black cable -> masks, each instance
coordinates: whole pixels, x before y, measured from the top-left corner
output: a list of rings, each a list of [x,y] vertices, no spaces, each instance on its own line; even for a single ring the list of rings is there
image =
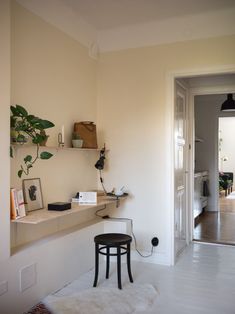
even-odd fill
[[[102,170],[99,170],[100,176],[100,180],[103,190],[107,196],[107,191],[104,186],[103,181],[102,174]]]
[[[135,249],[140,256],[144,258],[147,258],[152,256],[153,255],[153,251],[154,247],[152,244],[152,246],[150,254],[146,255],[143,255],[139,250],[137,247],[137,241],[136,237],[134,233],[133,226],[133,219],[129,218],[123,218],[113,217],[109,217],[109,219],[119,220],[130,221],[131,223],[131,233],[133,236],[134,241]]]
[[[100,209],[98,209],[95,213],[96,216],[100,218],[102,218],[104,217],[98,214],[101,210],[102,211],[106,209],[106,205],[104,205],[104,207]]]

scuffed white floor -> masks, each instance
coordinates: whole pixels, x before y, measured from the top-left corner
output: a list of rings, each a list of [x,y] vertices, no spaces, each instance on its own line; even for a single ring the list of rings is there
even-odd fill
[[[162,314],[235,314],[235,247],[230,247],[200,244],[194,244],[185,251],[178,262],[174,267],[163,266],[142,262],[132,262],[132,271],[135,284],[149,284],[154,286],[158,292],[151,308],[143,313]],[[88,273],[83,275],[56,293],[55,296],[69,296],[83,290],[92,288],[94,272],[93,270]],[[116,269],[115,264],[111,264],[110,279],[106,280],[104,267],[101,267],[99,278],[98,287],[93,289],[98,289],[102,287],[117,287]],[[125,264],[122,264],[122,275],[123,291],[130,285]]]

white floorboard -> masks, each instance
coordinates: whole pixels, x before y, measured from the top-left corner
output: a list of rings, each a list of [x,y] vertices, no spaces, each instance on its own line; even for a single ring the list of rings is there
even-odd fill
[[[174,267],[162,266],[148,263],[142,262],[132,262],[132,272],[135,283],[150,283],[158,290],[158,296],[155,301],[152,308],[148,313],[161,314],[199,314],[235,314],[235,247],[221,246],[194,243],[186,249]],[[93,270],[82,276],[56,293],[58,295],[69,295],[74,292],[83,290],[92,287],[94,272]],[[116,285],[116,273],[115,264],[112,264],[110,278],[106,281],[103,267],[100,272],[97,290],[101,286]],[[128,277],[126,271],[126,265],[122,264],[122,275],[123,289],[125,289],[125,284],[128,284]]]

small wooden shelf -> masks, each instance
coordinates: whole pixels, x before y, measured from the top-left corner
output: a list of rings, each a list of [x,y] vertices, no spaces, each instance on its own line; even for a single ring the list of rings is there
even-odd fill
[[[68,147],[50,146],[40,146],[40,149],[55,150],[59,151],[59,150],[63,151],[61,150],[79,151],[99,151],[103,148],[78,148]],[[35,145],[31,144],[11,144],[12,147],[14,147],[14,149],[27,149],[35,147]]]
[[[64,216],[68,216],[69,215],[78,213],[82,211],[94,208],[99,208],[97,207],[113,204],[118,204],[118,202],[122,199],[118,199],[106,196],[102,196],[97,198],[97,202],[96,204],[88,205],[80,205],[76,203],[72,203],[72,208],[68,210],[62,211],[50,211],[46,208],[29,212],[28,211],[27,216],[26,216],[22,218],[14,220],[12,220],[13,223],[22,224],[32,224],[34,225],[60,218]]]

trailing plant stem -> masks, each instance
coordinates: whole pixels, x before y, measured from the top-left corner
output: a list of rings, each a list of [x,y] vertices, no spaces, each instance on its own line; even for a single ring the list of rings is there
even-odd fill
[[[21,164],[21,169],[25,175],[28,175],[29,173],[29,169],[33,167],[33,165],[37,160],[38,158],[39,160],[39,144],[36,144],[37,148],[36,146],[36,156],[33,161],[25,161],[26,167],[26,171],[22,165]]]

